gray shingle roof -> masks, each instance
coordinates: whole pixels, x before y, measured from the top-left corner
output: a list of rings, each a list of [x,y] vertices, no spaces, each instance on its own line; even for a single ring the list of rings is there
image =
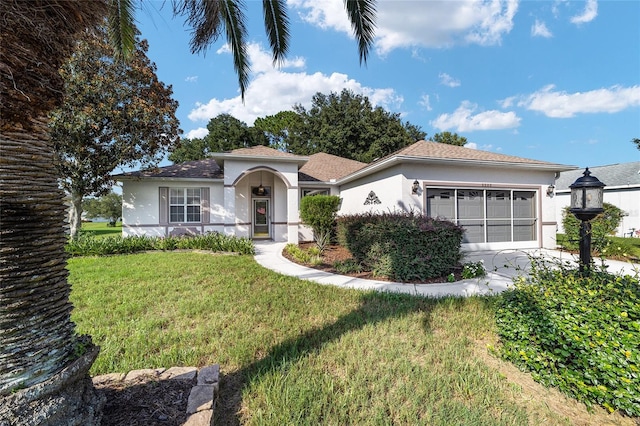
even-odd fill
[[[187,162],[158,168],[154,168],[140,171],[128,172],[113,176],[116,178],[121,177],[142,177],[165,178],[203,178],[210,179],[223,178],[223,172],[214,159],[207,159]]]
[[[631,186],[640,187],[640,162],[630,162],[601,166],[589,167],[590,173],[606,185],[605,189],[613,187],[620,187]],[[578,178],[583,175],[584,169],[561,172],[556,182],[556,191],[569,190],[569,186]]]

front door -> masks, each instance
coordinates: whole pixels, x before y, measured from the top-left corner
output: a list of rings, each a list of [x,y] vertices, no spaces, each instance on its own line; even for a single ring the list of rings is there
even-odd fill
[[[253,215],[253,238],[270,238],[270,204],[268,199],[254,199],[253,204],[254,204]]]

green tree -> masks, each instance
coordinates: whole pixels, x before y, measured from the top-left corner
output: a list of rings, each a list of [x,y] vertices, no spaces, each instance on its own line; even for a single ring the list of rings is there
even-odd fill
[[[432,140],[435,142],[442,143],[459,146],[464,146],[467,142],[467,138],[460,136],[456,133],[453,133],[446,131],[441,133],[437,133],[433,135]]]
[[[403,123],[398,113],[390,113],[379,107],[373,107],[366,96],[356,94],[349,90],[345,89],[339,94],[333,92],[329,95],[318,93],[312,98],[312,106],[308,111],[301,105],[294,106],[294,110],[300,117],[289,137],[288,145],[295,154],[308,155],[319,152],[323,152],[364,162],[368,162],[387,155],[412,143],[417,139],[422,139],[426,134],[413,125]]]
[[[71,239],[77,238],[81,222],[83,198],[90,195],[99,196],[109,191],[114,183],[111,174],[118,167],[139,165],[144,167],[157,165],[176,141],[180,132],[179,123],[175,115],[178,104],[172,97],[172,89],[159,81],[155,73],[156,68],[146,55],[149,46],[145,40],[139,40],[131,60],[127,62],[113,61],[113,51],[104,30],[85,32],[74,53],[61,69],[65,92],[63,104],[51,113],[50,130],[56,153],[56,165],[61,186],[72,197],[69,218]]]
[[[299,115],[293,111],[281,111],[274,115],[258,118],[255,121],[254,126],[265,134],[269,142],[269,146],[284,152],[290,152],[288,141],[289,141],[289,135],[293,132],[300,119]]]
[[[632,143],[634,143],[639,151],[640,149],[640,138],[634,138],[633,140],[632,138]]]
[[[309,225],[312,229],[314,234],[314,238],[320,250],[323,251],[330,242],[333,231],[335,226],[337,214],[341,200],[339,196],[325,195],[316,195],[312,196],[303,197],[300,202],[300,217],[305,224]]]
[[[111,192],[98,198],[88,198],[83,201],[83,210],[86,211],[86,216],[91,219],[96,218],[104,218],[109,219],[110,226],[115,226],[115,224],[122,216],[122,196],[114,192]]]
[[[75,42],[84,31],[94,29],[110,11],[110,36],[124,58],[134,51],[133,1],[129,0],[97,0],[93,1],[43,0],[24,1],[7,0],[0,2],[0,41],[0,160],[0,330],[2,341],[0,352],[0,418],[15,418],[23,412],[25,423],[38,416],[44,424],[93,424],[99,421],[99,406],[91,409],[93,386],[87,372],[97,352],[76,337],[70,317],[72,306],[69,300],[70,287],[67,281],[63,192],[58,185],[54,164],[54,149],[48,133],[48,113],[62,104],[63,82],[58,71],[75,46]],[[243,95],[248,81],[248,68],[244,19],[241,2],[183,0],[178,3],[186,14],[191,11],[189,23],[194,25],[192,50],[203,50],[224,30],[231,43]],[[345,2],[359,47],[361,61],[365,60],[373,39],[375,1]],[[264,1],[265,21],[275,59],[280,60],[286,52],[289,38],[284,1]],[[75,350],[84,346],[89,352],[78,359]],[[73,363],[73,374],[56,375]],[[36,388],[32,386],[48,380],[49,385]]]
[[[593,219],[591,220],[592,246],[595,251],[601,252],[609,243],[608,237],[614,234],[619,225],[626,213],[615,205],[604,202],[603,207],[604,211]],[[581,221],[576,218],[574,214],[570,212],[570,207],[565,207],[563,211],[563,226],[568,242],[568,248],[576,250],[579,246],[580,236],[580,227]]]
[[[175,163],[179,163],[207,158],[210,153],[230,151],[234,149],[259,145],[268,145],[268,140],[265,134],[259,129],[252,127],[228,114],[221,114],[216,117],[211,119],[207,125],[209,133],[204,138],[188,139],[183,139],[180,144],[169,156],[169,160]]]

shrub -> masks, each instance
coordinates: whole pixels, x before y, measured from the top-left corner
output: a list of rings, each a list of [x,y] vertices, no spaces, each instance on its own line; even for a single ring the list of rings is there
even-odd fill
[[[532,271],[528,280],[522,277],[516,280],[514,289],[504,292],[500,297],[496,316],[502,357],[531,372],[534,379],[548,386],[553,386],[588,405],[599,404],[611,412],[619,410],[631,416],[640,416],[640,287],[637,277],[612,275],[597,269],[587,277],[581,276],[577,270],[564,268],[549,268],[532,259]]]
[[[599,215],[591,221],[592,246],[595,251],[600,252],[610,243],[607,237],[615,233],[625,213],[625,212],[613,204],[607,203],[603,203],[604,212]],[[566,248],[572,250],[577,250],[579,246],[580,237],[579,233],[581,221],[576,218],[569,210],[569,207],[565,207],[563,211],[563,225],[566,239],[564,243]]]
[[[458,264],[461,257],[460,248],[463,232],[462,228],[448,221],[433,218],[413,212],[397,212],[378,214],[369,213],[339,217],[338,222],[338,242],[348,248],[358,263],[371,270],[374,275],[384,276],[399,281],[423,280],[446,275]]]
[[[124,237],[120,236],[111,236],[99,238],[86,234],[82,234],[75,240],[69,240],[65,248],[68,253],[75,256],[126,254],[150,250],[200,249],[221,252],[232,252],[251,255],[256,252],[252,241],[246,238],[224,235],[216,232],[195,236],[168,237],[164,238],[141,236]]]
[[[303,197],[300,202],[300,216],[303,222],[311,227],[314,233],[314,240],[322,252],[331,241],[332,234],[335,224],[337,212],[341,201],[339,196],[321,195]]]
[[[462,278],[465,279],[480,278],[486,276],[486,272],[483,261],[464,263],[462,273]]]

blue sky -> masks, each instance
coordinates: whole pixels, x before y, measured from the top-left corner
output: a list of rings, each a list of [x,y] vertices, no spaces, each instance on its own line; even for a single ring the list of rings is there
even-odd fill
[[[558,163],[587,167],[640,160],[640,153],[630,141],[640,137],[640,1],[620,1],[519,1],[515,0],[463,1],[379,1],[376,40],[366,65],[361,66],[341,0],[288,0],[292,42],[287,60],[279,69],[273,66],[264,33],[261,1],[246,1],[252,70],[251,81],[242,104],[230,55],[222,37],[203,55],[192,55],[189,49],[189,32],[180,17],[172,18],[171,2],[143,1],[143,9],[137,12],[138,28],[150,44],[149,57],[156,64],[159,80],[173,86],[174,96],[179,102],[178,114],[185,137],[204,136],[209,119],[226,112],[252,126],[254,120],[301,104],[308,108],[315,93],[339,92],[346,88],[369,97],[372,103],[401,114],[404,120],[421,127],[429,136],[447,130],[468,138],[468,147]]]

